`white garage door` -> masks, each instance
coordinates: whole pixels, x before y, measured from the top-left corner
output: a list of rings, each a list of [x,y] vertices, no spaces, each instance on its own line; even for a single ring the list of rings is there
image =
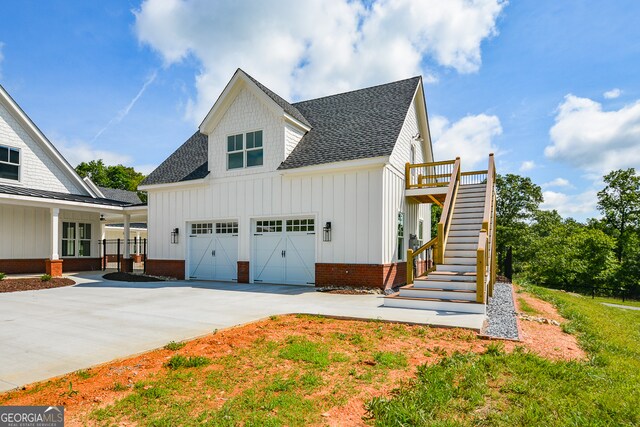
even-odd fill
[[[252,260],[253,278],[254,282],[294,284],[303,285],[313,285],[315,281],[315,224],[313,218],[259,220],[254,223]]]
[[[191,232],[189,238],[189,277],[193,279],[227,281],[237,281],[238,241],[238,222],[214,222],[210,223],[197,223],[191,224]]]

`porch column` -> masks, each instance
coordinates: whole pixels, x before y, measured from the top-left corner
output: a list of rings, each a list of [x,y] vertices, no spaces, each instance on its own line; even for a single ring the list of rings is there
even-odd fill
[[[136,255],[140,255],[140,249],[141,245],[140,238],[140,231],[136,232],[136,246],[135,251],[136,249]]]
[[[133,269],[133,261],[131,258],[129,242],[130,234],[130,215],[126,213],[123,217],[124,219],[124,243],[123,260],[121,269],[125,272],[131,272]]]
[[[46,267],[46,273],[54,277],[58,277],[62,276],[62,266],[63,260],[60,259],[59,254],[59,242],[60,238],[59,233],[59,208],[50,208],[51,226],[51,250],[49,259],[45,261]]]

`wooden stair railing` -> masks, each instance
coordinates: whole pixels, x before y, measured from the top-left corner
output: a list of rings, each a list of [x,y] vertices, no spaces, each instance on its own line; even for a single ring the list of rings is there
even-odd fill
[[[414,265],[414,259],[417,259],[420,254],[427,251],[427,255],[425,260],[426,264],[426,268],[425,273],[432,272],[435,268],[435,254],[437,251],[437,245],[438,237],[435,237],[414,251],[411,249],[407,249],[407,265],[406,269],[407,275],[407,285],[413,284],[415,276]],[[431,249],[431,252],[426,250]]]
[[[454,163],[444,204],[440,219],[437,225],[437,230],[438,244],[435,261],[436,264],[444,264],[444,256],[452,218],[460,182],[461,173],[460,172],[460,159],[458,156]]]
[[[487,302],[487,298],[493,295],[493,286],[495,282],[496,268],[495,237],[496,215],[495,171],[494,154],[492,152],[489,157],[489,166],[487,171],[484,207],[481,229],[478,238],[477,250],[476,281],[476,301],[483,304]],[[487,275],[487,268],[489,271]]]

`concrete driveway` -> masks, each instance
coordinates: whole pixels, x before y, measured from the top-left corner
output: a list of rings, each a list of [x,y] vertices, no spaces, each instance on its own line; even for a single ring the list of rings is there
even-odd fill
[[[316,292],[313,288],[275,285],[258,285],[205,282],[182,282],[130,283],[107,281],[98,274],[81,274],[73,277],[77,284],[71,287],[0,294],[0,392],[163,346],[170,341],[179,341],[204,335],[213,331],[258,320],[275,314],[298,313],[318,314],[356,318],[378,319],[480,329],[484,320],[484,315],[451,313],[382,307],[381,295],[339,295]]]

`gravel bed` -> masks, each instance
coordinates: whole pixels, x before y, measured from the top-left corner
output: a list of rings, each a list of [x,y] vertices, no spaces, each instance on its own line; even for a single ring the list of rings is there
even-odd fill
[[[496,338],[515,339],[519,339],[515,306],[513,300],[512,285],[508,283],[498,282],[494,284],[493,296],[489,302],[487,309],[488,326],[484,332],[488,336]]]

